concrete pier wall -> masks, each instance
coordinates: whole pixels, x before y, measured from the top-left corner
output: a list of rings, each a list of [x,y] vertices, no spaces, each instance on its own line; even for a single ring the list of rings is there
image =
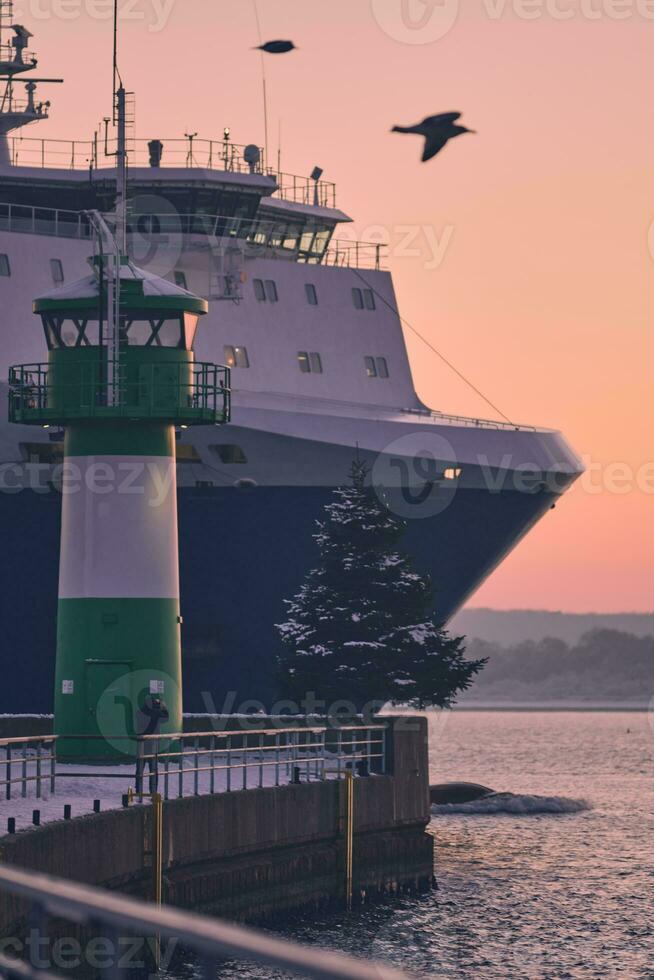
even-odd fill
[[[328,781],[169,800],[164,805],[164,901],[187,908],[209,907],[232,919],[253,919],[281,909],[340,900],[344,892],[344,864],[345,795],[343,782]],[[354,891],[360,898],[403,889],[423,890],[430,887],[433,873],[433,840],[424,830],[430,817],[426,720],[414,717],[388,719],[387,745],[388,773],[355,779]],[[58,823],[0,838],[0,861],[91,884],[100,885],[147,897],[151,894],[152,813],[149,803]],[[0,934],[21,918],[20,906],[0,893]]]

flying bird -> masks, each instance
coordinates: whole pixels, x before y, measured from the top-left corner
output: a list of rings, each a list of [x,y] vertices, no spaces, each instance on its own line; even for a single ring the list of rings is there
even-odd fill
[[[394,126],[391,132],[407,133],[421,135],[426,139],[421,162],[426,162],[439,153],[450,139],[464,133],[472,133],[477,132],[455,123],[461,116],[461,112],[448,112],[428,117],[416,125],[407,127],[401,126]]]
[[[292,40],[273,40],[260,45],[256,49],[271,54],[284,54],[296,49],[296,47]]]

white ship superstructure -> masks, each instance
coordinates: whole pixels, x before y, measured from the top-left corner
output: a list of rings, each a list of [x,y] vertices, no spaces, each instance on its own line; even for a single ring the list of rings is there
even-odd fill
[[[339,240],[339,228],[351,219],[336,206],[335,186],[319,178],[298,178],[269,170],[261,147],[235,145],[226,131],[222,140],[168,139],[129,142],[128,247],[136,263],[207,298],[211,307],[195,350],[198,359],[226,363],[232,368],[233,408],[230,425],[178,433],[178,472],[184,650],[189,709],[208,705],[202,691],[220,708],[224,697],[270,700],[276,623],[283,620],[284,600],[295,593],[314,557],[313,526],[333,488],[344,483],[354,456],[370,461],[373,482],[408,522],[406,546],[436,582],[438,615],[446,621],[579,474],[581,465],[559,432],[450,416],[426,409],[415,392],[394,290],[381,247]],[[117,171],[111,143],[102,131],[85,144],[27,139],[6,121],[0,156],[0,376],[7,378],[8,365],[44,361],[43,340],[31,314],[31,298],[87,274],[91,231],[86,211],[97,209],[114,221]],[[61,432],[10,425],[0,417],[0,524],[7,557],[1,590],[7,649],[23,648],[22,671],[1,710],[48,710],[54,648]],[[28,111],[36,121],[47,109],[30,89]],[[63,331],[61,343],[83,344],[83,334]]]

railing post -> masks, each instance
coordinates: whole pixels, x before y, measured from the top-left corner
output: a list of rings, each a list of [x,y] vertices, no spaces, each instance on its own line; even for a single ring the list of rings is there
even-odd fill
[[[354,831],[354,773],[350,768],[345,775],[346,806],[345,819],[346,859],[346,870],[345,891],[346,907],[348,912],[352,912],[353,896],[353,853]]]
[[[140,797],[142,803],[143,791],[143,769],[144,765],[143,752],[143,741],[141,737],[137,737],[135,772],[135,793]]]
[[[215,794],[215,736],[211,734],[210,741],[210,793]]]
[[[39,740],[37,744],[36,753],[36,795],[37,799],[41,799],[42,793],[41,778],[42,780],[42,744]]]
[[[57,744],[54,739],[51,744],[50,761],[50,791],[51,795],[55,795],[56,791],[56,750]]]
[[[6,749],[6,799],[11,800],[11,764],[12,766],[11,757],[11,744],[7,744]]]

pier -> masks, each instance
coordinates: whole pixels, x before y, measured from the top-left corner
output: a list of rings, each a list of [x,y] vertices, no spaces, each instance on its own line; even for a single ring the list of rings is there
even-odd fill
[[[9,783],[6,745],[2,746],[0,821],[3,834],[13,811],[56,805],[62,818],[0,838],[0,865],[27,869],[152,900],[155,896],[156,860],[160,854],[162,902],[182,908],[208,910],[233,920],[258,921],[282,910],[347,904],[348,896],[354,904],[389,895],[429,890],[433,880],[433,838],[425,832],[430,816],[426,719],[406,717],[382,717],[378,726],[317,726],[315,721],[282,725],[264,717],[247,722],[247,730],[224,730],[181,736],[179,749],[168,748],[153,773],[148,761],[139,793],[137,764],[119,767],[124,779],[113,790],[113,804],[103,800],[102,811],[64,821],[65,787],[72,783],[74,766],[42,765],[41,803],[35,779],[22,785],[23,759],[15,747],[12,756],[17,783]],[[0,936],[13,926],[12,905],[0,896]],[[147,794],[149,789],[161,794],[160,853],[157,848],[156,810]],[[130,788],[131,804],[123,799]],[[53,771],[55,794],[50,796]]]

